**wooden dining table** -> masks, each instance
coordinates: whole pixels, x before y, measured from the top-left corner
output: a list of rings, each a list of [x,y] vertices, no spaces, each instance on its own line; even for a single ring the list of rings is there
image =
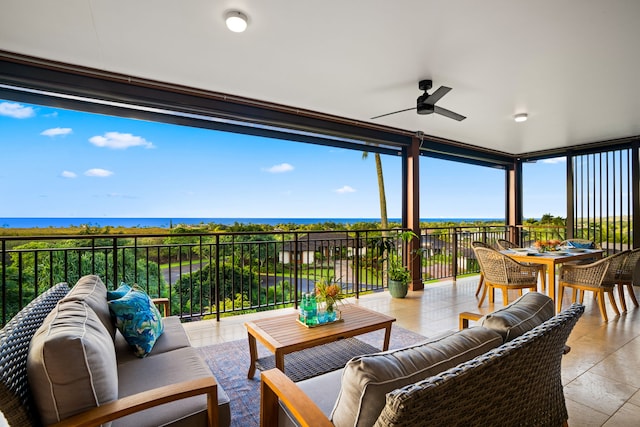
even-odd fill
[[[538,253],[537,250],[532,248],[528,251],[522,250],[515,251],[511,249],[501,251],[502,253],[519,262],[526,263],[531,263],[544,265],[547,273],[547,295],[553,299],[555,304],[556,296],[556,266],[564,263],[587,259],[592,259],[597,260],[603,257],[603,249],[585,249],[573,250],[569,249],[565,250]]]

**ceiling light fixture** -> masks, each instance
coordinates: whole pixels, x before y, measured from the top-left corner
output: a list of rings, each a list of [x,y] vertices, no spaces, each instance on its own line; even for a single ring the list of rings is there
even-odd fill
[[[514,120],[517,122],[522,122],[527,121],[528,117],[528,114],[526,113],[519,113],[521,114],[517,114],[514,116]]]
[[[228,11],[225,16],[225,21],[227,26],[229,30],[240,33],[245,31],[247,27],[248,23],[248,19],[246,15],[241,12],[237,11]]]

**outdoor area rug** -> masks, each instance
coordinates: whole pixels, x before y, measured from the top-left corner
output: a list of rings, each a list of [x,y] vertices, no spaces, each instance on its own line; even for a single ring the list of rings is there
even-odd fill
[[[231,407],[232,427],[257,427],[260,423],[259,405],[260,401],[260,373],[258,369],[253,379],[248,379],[247,374],[250,360],[247,339],[234,341],[198,348],[201,355],[217,378],[218,382],[229,396],[231,401]],[[384,330],[381,330],[358,336],[355,343],[352,339],[341,340],[331,344],[352,347],[349,351],[373,349],[362,354],[380,351],[384,336]],[[426,341],[426,337],[397,326],[393,324],[389,348],[394,349]],[[290,376],[288,367],[296,365],[296,359],[311,358],[316,361],[321,360],[317,353],[309,353],[309,350],[317,350],[330,345],[324,345],[285,356],[285,369]],[[273,363],[271,353],[258,342],[258,355],[264,369],[268,369]],[[341,365],[330,369],[338,369],[344,366],[349,357]],[[302,361],[308,366],[314,362]],[[305,369],[303,365],[298,364],[298,368]],[[334,364],[341,362],[334,358]],[[320,372],[327,368],[322,368],[315,371]]]

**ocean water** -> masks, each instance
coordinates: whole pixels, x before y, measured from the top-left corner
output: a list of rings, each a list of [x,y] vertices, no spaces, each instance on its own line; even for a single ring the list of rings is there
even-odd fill
[[[150,227],[168,228],[182,224],[187,225],[210,224],[232,225],[236,223],[247,224],[265,224],[269,225],[288,224],[297,224],[302,225],[323,223],[328,222],[344,224],[351,224],[363,222],[379,222],[380,218],[61,218],[57,217],[51,218],[44,218],[28,217],[26,218],[0,218],[0,228],[46,228],[50,227],[59,228],[73,226],[88,225],[98,227],[110,226],[114,227],[119,226],[130,228],[135,227],[141,228]],[[502,221],[502,219],[490,218],[423,218],[421,222],[468,222],[497,220]],[[401,218],[389,218],[389,222],[401,222]]]

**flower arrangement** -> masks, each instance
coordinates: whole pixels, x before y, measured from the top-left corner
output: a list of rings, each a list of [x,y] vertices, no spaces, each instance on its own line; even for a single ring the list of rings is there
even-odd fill
[[[561,241],[556,239],[551,239],[549,240],[536,240],[534,243],[534,247],[538,249],[539,252],[545,252],[550,251],[557,250],[558,245],[560,245]]]
[[[319,278],[315,283],[315,291],[318,302],[326,302],[326,309],[328,313],[333,313],[335,309],[335,305],[342,299],[344,298],[340,284],[334,281],[333,277]]]

